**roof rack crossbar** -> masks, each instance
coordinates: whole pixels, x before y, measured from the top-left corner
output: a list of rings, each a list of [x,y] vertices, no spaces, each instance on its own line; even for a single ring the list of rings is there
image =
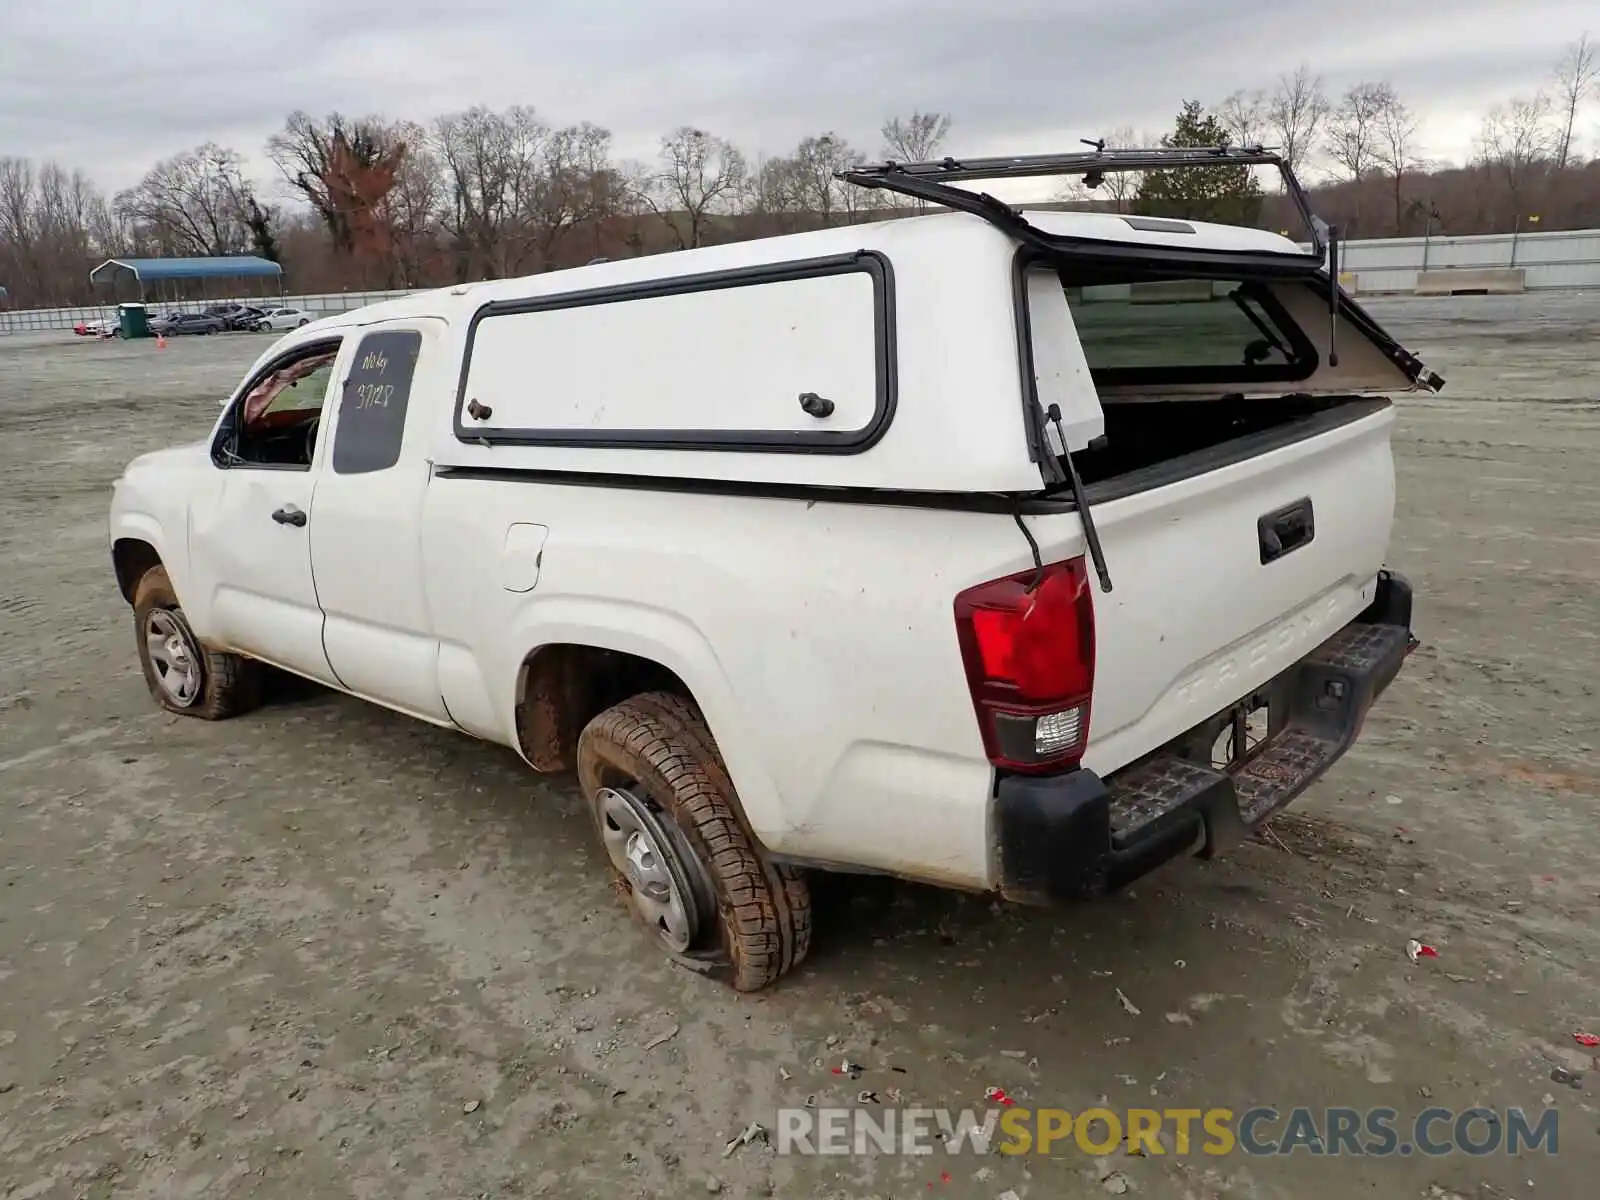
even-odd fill
[[[1241,146],[1220,145],[1199,147],[1103,148],[1101,142],[1088,142],[1095,150],[1037,155],[972,158],[947,157],[930,161],[862,164],[836,172],[837,179],[867,188],[884,189],[982,216],[1018,235],[1028,225],[1012,208],[994,197],[951,185],[982,180],[1054,177],[1076,175],[1093,177],[1115,172],[1190,169],[1224,166],[1273,166],[1279,170],[1288,193],[1311,235],[1311,257],[1325,257],[1327,225],[1313,211],[1306,193],[1285,159],[1274,149],[1259,145]]]
[[[1209,147],[1117,148],[1086,152],[958,159],[953,157],[921,162],[886,161],[880,164],[863,164],[840,172],[841,176],[882,177],[900,174],[941,178],[950,181],[1095,173],[1107,170],[1142,170],[1187,166],[1248,165],[1283,165],[1282,157],[1264,146],[1237,147],[1220,145]]]

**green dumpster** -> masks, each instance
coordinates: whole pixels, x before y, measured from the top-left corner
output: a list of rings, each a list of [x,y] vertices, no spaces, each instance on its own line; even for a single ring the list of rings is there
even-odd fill
[[[121,337],[125,339],[152,337],[146,305],[139,303],[123,303],[118,306],[119,329]]]

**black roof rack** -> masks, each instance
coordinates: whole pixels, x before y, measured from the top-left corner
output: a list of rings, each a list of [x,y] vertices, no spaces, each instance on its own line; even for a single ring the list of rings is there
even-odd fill
[[[1287,162],[1276,152],[1261,146],[1236,147],[1225,145],[1203,147],[1105,148],[1103,141],[1084,141],[1090,151],[1022,156],[931,160],[926,162],[865,164],[837,172],[836,178],[867,188],[883,189],[977,215],[1036,248],[1059,253],[1077,248],[1102,258],[1128,258],[1150,255],[1149,245],[1051,236],[1030,224],[1015,207],[987,194],[952,185],[983,180],[1081,175],[1090,188],[1097,187],[1107,173],[1203,168],[1221,166],[1275,166],[1280,172],[1287,192],[1311,233],[1310,253],[1237,252],[1191,249],[1184,254],[1252,261],[1273,260],[1320,265],[1326,257],[1328,227],[1311,209],[1309,199]]]

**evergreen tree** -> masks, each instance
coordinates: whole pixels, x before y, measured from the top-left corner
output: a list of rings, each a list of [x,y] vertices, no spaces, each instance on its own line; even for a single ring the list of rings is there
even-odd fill
[[[1250,226],[1258,224],[1262,206],[1262,190],[1249,165],[1229,165],[1213,167],[1187,167],[1145,172],[1133,206],[1136,214]],[[1169,148],[1218,146],[1229,141],[1225,128],[1215,115],[1206,113],[1198,102],[1186,100],[1178,115],[1174,132],[1163,136],[1162,145]]]

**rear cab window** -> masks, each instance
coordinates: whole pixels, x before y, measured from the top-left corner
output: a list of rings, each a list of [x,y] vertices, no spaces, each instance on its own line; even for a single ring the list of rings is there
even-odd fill
[[[332,471],[344,475],[365,474],[390,469],[399,461],[405,434],[410,397],[423,337],[417,329],[379,329],[365,334],[355,346],[340,399],[332,456]]]

